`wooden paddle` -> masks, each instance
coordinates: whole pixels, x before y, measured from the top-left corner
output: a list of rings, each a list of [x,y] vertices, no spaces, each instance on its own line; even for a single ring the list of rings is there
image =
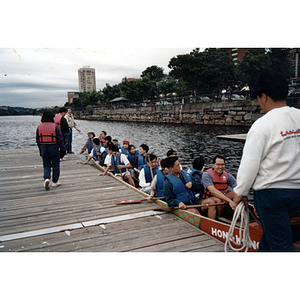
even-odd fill
[[[216,206],[220,206],[225,204],[225,202],[223,203],[210,204],[194,205],[186,205],[187,209],[190,208],[199,208],[203,207]],[[178,207],[167,207],[163,208],[164,207],[160,208],[155,208],[154,210],[166,210],[181,209]]]
[[[122,200],[115,202],[115,205],[124,204],[139,203],[144,201],[148,201],[147,200],[146,198],[142,198],[142,199],[125,200]],[[165,198],[163,197],[159,197],[157,198],[151,198],[155,200],[161,200]]]

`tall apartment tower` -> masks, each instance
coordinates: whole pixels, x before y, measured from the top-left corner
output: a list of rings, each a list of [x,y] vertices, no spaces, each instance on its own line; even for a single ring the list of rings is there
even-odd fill
[[[243,60],[244,53],[245,55],[246,48],[229,48],[230,54],[231,52],[232,59],[235,65],[239,64],[240,63],[238,62]]]
[[[293,76],[295,79],[299,79],[300,77],[300,59],[299,55],[300,51],[300,48],[291,48],[289,52],[289,56],[291,60],[293,69],[294,70],[293,75]]]
[[[95,90],[96,90],[95,70],[94,68],[90,68],[90,66],[85,66],[82,68],[78,69],[79,90],[79,92],[91,92]]]

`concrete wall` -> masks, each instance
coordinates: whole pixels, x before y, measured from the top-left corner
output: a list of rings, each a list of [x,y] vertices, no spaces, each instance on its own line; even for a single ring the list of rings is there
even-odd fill
[[[257,100],[251,101],[238,101],[222,103],[217,102],[209,103],[203,103],[180,105],[152,106],[148,107],[129,108],[100,110],[94,109],[93,115],[89,115],[86,113],[78,112],[74,112],[75,118],[80,119],[106,121],[142,122],[153,123],[166,123],[189,124],[200,124],[241,126],[250,126],[256,120],[263,115]],[[300,101],[298,101],[292,105],[298,107]]]

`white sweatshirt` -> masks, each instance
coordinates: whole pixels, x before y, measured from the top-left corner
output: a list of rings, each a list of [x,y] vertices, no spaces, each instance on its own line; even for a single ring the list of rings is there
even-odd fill
[[[237,186],[234,190],[238,196],[246,196],[251,187],[256,190],[275,188],[300,189],[300,110],[295,108],[285,106],[285,107],[273,109],[255,122],[252,126],[247,136],[246,142],[244,147],[243,154],[237,176]]]

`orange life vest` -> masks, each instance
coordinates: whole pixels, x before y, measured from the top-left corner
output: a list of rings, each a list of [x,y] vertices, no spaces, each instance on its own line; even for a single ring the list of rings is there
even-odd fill
[[[56,132],[56,125],[55,123],[45,122],[43,123],[41,123],[38,127],[38,136],[40,144],[44,144],[48,145],[51,144],[55,144],[57,143]]]
[[[207,172],[211,175],[213,183],[215,188],[225,194],[228,187],[228,175],[226,171],[223,171],[223,172],[220,176],[211,168],[206,171]],[[205,189],[204,193],[203,198],[208,198],[213,197],[213,196],[209,190]]]
[[[54,121],[57,126],[59,126],[60,129],[61,127],[61,123],[62,115],[60,114],[55,114]]]

